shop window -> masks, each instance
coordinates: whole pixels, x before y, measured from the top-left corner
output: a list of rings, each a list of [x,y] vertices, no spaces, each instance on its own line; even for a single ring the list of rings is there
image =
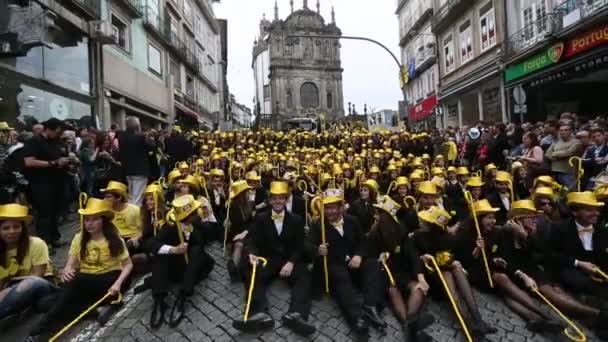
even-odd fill
[[[444,47],[444,64],[446,72],[447,73],[451,72],[455,69],[454,54],[454,46],[453,42],[452,37],[450,34],[444,41],[443,45]]]
[[[493,6],[492,1],[491,1],[480,9],[480,27],[481,51],[483,52],[492,47],[496,44],[496,35],[495,14]]]
[[[128,53],[130,51],[129,32],[129,27],[127,23],[114,14],[111,15],[112,33],[113,37],[116,45]]]
[[[301,85],[300,92],[300,96],[301,106],[305,108],[317,108],[319,105],[319,95],[317,86],[311,82],[307,82]]]
[[[162,54],[160,50],[155,46],[154,45],[149,43],[148,46],[148,69],[159,76],[163,75],[162,74]]]
[[[465,64],[473,58],[472,34],[470,21],[468,21],[462,25],[461,24],[459,38],[460,52],[461,64]]]

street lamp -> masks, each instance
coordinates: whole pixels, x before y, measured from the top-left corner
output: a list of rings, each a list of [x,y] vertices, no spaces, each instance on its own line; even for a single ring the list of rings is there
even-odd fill
[[[290,34],[287,38],[316,38],[343,39],[365,41],[370,42],[379,46],[389,53],[397,65],[399,69],[399,76],[401,80],[405,71],[405,66],[401,64],[401,63],[394,53],[383,44],[373,39],[365,37],[351,36],[333,36],[302,34]],[[407,96],[405,90],[403,86],[402,91],[404,102],[405,109],[405,113],[409,112],[408,111],[408,103]],[[397,114],[397,124],[400,128],[400,118]]]

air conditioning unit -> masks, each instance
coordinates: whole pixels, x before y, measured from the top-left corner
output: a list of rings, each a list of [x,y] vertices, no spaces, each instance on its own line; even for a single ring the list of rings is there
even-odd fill
[[[117,40],[114,35],[113,28],[111,24],[107,21],[103,20],[97,21],[90,21],[90,31],[89,33],[91,38],[97,41],[103,45],[108,44],[116,44]]]

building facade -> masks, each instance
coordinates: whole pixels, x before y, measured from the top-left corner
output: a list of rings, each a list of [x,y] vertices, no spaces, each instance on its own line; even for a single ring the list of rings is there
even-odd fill
[[[441,108],[439,118],[443,126],[455,126],[472,125],[481,120],[492,122],[507,121],[506,101],[502,76],[503,63],[501,58],[504,47],[505,28],[504,1],[496,0],[434,0],[434,12],[432,20],[432,32],[436,35],[439,61],[439,85],[436,97]]]
[[[229,102],[230,119],[226,121],[231,125],[230,129],[249,128],[252,126],[253,120],[253,115],[251,109],[244,105],[237,102],[236,97],[230,93]]]
[[[397,125],[397,118],[398,112],[394,110],[383,110],[368,114],[367,115],[368,130],[372,131],[383,131],[387,130],[392,131],[396,131],[399,129]]]
[[[161,128],[177,122],[186,126],[213,128],[214,124],[223,117],[222,95],[224,87],[221,76],[220,43],[219,29],[209,0],[85,0],[81,1],[53,1],[50,9],[43,9],[37,1],[32,1],[23,10],[27,15],[25,21],[36,18],[34,11],[50,12],[59,27],[47,29],[52,42],[31,48],[23,55],[10,56],[0,59],[0,68],[9,80],[2,83],[16,83],[0,93],[8,92],[0,103],[12,101],[5,112],[14,112],[16,121],[32,116],[36,121],[42,121],[51,116],[67,119],[84,120],[101,128],[108,128],[112,123],[124,128],[125,116],[132,115],[139,117],[143,127]],[[17,16],[10,14],[8,27],[18,25]],[[16,10],[14,5],[9,5],[9,9]],[[19,86],[11,77],[23,84]],[[57,80],[48,82],[50,76]]]
[[[308,7],[308,1],[304,0],[302,9],[295,11],[293,1],[291,1],[291,14],[284,20],[279,19],[277,3],[275,1],[274,18],[272,22],[263,17],[260,23],[260,35],[254,42],[252,67],[254,72],[255,92],[255,114],[279,114],[289,117],[315,117],[323,112],[328,118],[338,118],[344,116],[342,72],[339,41],[336,37],[341,36],[341,30],[336,26],[333,8],[331,22],[327,23],[320,13],[320,4],[317,0],[316,12]],[[301,37],[304,35],[314,35],[315,37]]]
[[[581,0],[514,0],[507,2],[506,12],[508,37],[505,46],[505,79],[509,113],[513,120],[535,121],[558,117],[562,112],[574,112],[582,116],[592,117],[608,112],[608,105],[597,96],[608,91],[608,4],[606,0],[585,1]]]
[[[439,77],[439,72],[437,62],[437,53],[436,40],[432,30],[432,19],[434,11],[434,1],[422,0],[399,0],[396,13],[398,17],[401,58],[401,62],[405,69],[405,76],[403,80],[403,85],[408,103],[408,111],[407,115],[409,124],[414,125],[426,124],[428,126],[435,126],[435,108],[437,104],[437,88]]]

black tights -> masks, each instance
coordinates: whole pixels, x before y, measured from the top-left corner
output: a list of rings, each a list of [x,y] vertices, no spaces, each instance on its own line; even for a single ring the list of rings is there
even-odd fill
[[[426,294],[419,290],[414,289],[418,282],[412,281],[407,284],[410,294],[407,300],[407,304],[405,303],[403,295],[399,288],[395,286],[388,289],[390,301],[397,316],[401,321],[406,321],[410,317],[414,316],[419,313],[425,301]]]
[[[473,295],[472,289],[463,268],[458,262],[454,262],[450,270],[444,270],[442,273],[453,298],[461,312],[464,313],[466,308],[474,321],[482,321],[482,318]],[[464,301],[465,306],[462,305],[462,301]]]
[[[504,273],[494,273],[492,276],[494,282],[504,295],[504,300],[507,306],[514,312],[522,317],[527,321],[547,320],[551,318],[550,314],[531,297],[528,293],[524,291],[517,285]]]

